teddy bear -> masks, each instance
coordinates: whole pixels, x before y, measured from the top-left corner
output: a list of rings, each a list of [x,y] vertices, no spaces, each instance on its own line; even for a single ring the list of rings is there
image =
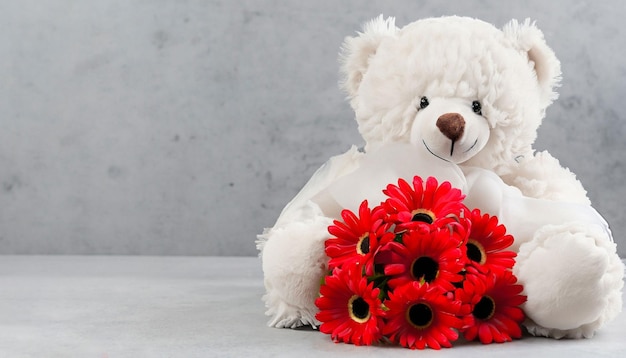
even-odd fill
[[[398,29],[393,17],[385,18],[381,15],[365,24],[362,31],[345,39],[340,55],[342,79],[341,85],[347,94],[365,144],[364,149],[353,146],[346,152],[328,160],[285,207],[273,227],[265,229],[257,238],[264,275],[266,314],[271,316],[268,326],[293,328],[305,325],[317,326],[315,299],[319,296],[320,281],[328,271],[324,242],[329,237],[328,228],[344,209],[355,210],[364,199],[374,204],[385,200],[381,189],[403,177],[409,181],[415,175],[432,176],[449,182],[463,192],[466,205],[497,216],[514,238],[512,249],[518,254],[513,271],[524,288],[527,300],[522,306],[527,318],[523,324],[531,335],[558,338],[588,338],[621,311],[624,267],[617,253],[609,226],[591,205],[585,190],[574,174],[546,151],[535,152],[533,144],[547,108],[558,96],[555,90],[561,78],[560,64],[534,22],[512,20],[501,29],[477,19],[453,16],[421,19]]]

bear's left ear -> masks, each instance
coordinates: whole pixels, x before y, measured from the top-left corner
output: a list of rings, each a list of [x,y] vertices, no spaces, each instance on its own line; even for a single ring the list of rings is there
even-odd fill
[[[522,24],[516,20],[512,20],[502,28],[505,35],[519,51],[526,53],[529,63],[534,69],[539,87],[544,108],[551,104],[558,96],[554,89],[560,85],[561,75],[561,70],[560,63],[552,49],[546,44],[543,33],[536,26],[534,22],[531,23],[530,19],[526,19]]]

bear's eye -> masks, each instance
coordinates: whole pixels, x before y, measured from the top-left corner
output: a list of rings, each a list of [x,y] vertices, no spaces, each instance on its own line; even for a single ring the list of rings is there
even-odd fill
[[[426,108],[429,104],[428,98],[424,96],[420,100],[420,109],[422,109]]]
[[[483,115],[482,114],[481,108],[482,109],[481,105],[479,101],[473,101],[472,104],[472,108],[473,112],[479,115]]]

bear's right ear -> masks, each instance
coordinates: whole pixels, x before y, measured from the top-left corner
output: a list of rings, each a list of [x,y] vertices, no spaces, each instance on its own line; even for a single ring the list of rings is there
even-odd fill
[[[384,19],[382,14],[363,25],[363,32],[359,32],[356,37],[346,37],[340,53],[341,71],[343,78],[341,84],[342,88],[347,92],[350,98],[354,98],[364,75],[368,68],[370,57],[375,54],[382,40],[396,34],[395,17],[390,17]]]

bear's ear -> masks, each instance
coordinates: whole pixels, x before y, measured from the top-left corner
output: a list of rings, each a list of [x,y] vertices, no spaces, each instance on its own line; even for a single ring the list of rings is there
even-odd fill
[[[526,19],[522,24],[515,20],[510,21],[503,29],[505,35],[519,51],[526,53],[529,63],[534,69],[537,79],[542,100],[542,104],[546,107],[554,101],[558,96],[554,89],[560,85],[561,75],[560,63],[552,49],[546,44],[543,33],[536,26],[534,22],[531,23],[530,19]]]
[[[357,36],[353,37],[346,37],[342,46],[340,56],[342,79],[341,85],[352,99],[355,96],[363,76],[367,70],[369,63],[370,57],[375,54],[381,42],[387,37],[394,36],[397,30],[394,17],[383,18],[383,14],[363,25],[363,32],[359,32]]]

